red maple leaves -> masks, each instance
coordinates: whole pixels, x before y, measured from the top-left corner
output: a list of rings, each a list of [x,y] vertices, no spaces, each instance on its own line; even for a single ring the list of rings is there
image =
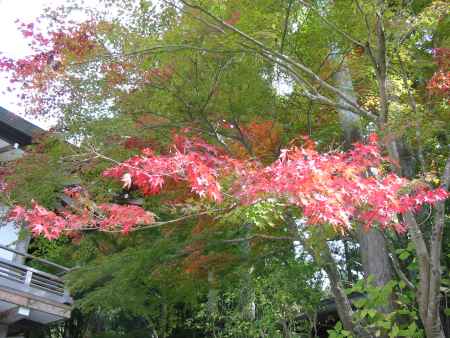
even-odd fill
[[[103,175],[121,180],[124,184],[124,188],[136,187],[145,195],[150,195],[159,193],[162,189],[165,183],[170,179],[176,181],[186,181],[194,192],[201,197],[207,197],[211,198],[217,202],[221,202],[223,199],[219,182],[219,176],[231,170],[238,162],[225,155],[217,148],[198,138],[189,139],[183,136],[176,135],[174,139],[174,145],[170,153],[166,155],[156,155],[151,149],[147,148],[142,151],[142,155],[133,157],[119,165],[105,171]]]
[[[223,155],[219,155],[216,149],[199,140],[192,141],[185,138],[179,138],[183,143],[176,146],[174,154],[157,156],[148,150],[144,151],[144,155],[133,158],[105,172],[105,176],[114,177],[125,182],[125,187],[136,186],[145,194],[154,194],[160,192],[166,179],[184,180],[200,197],[207,196],[219,203],[223,198],[219,179],[221,175],[233,173],[237,179],[229,194],[236,198],[242,203],[253,203],[264,198],[281,198],[300,208],[310,224],[331,224],[337,229],[349,229],[355,221],[370,226],[376,224],[382,227],[393,227],[399,232],[404,231],[404,226],[398,222],[397,215],[411,209],[416,210],[424,204],[430,204],[448,197],[448,193],[441,189],[432,190],[424,185],[413,187],[411,182],[392,173],[383,172],[381,165],[386,159],[382,157],[375,136],[370,136],[368,144],[355,144],[353,149],[347,152],[331,152],[322,154],[315,150],[311,141],[307,140],[305,147],[283,150],[279,160],[266,168],[254,162],[237,161]]]
[[[398,215],[410,210],[415,211],[425,204],[432,204],[450,197],[448,192],[441,188],[433,190],[425,184],[416,184],[382,168],[387,159],[382,156],[375,136],[370,137],[367,144],[357,144],[347,152],[336,151],[321,153],[316,150],[312,141],[306,138],[304,146],[283,150],[278,160],[266,167],[255,161],[239,161],[228,156],[215,147],[198,138],[189,139],[183,136],[176,136],[170,154],[157,155],[149,149],[144,149],[141,156],[136,156],[104,172],[103,175],[124,182],[124,188],[136,187],[145,195],[160,193],[167,180],[184,181],[199,197],[207,197],[219,203],[225,199],[220,180],[234,178],[234,183],[225,194],[245,205],[265,199],[278,199],[300,208],[309,225],[331,224],[335,229],[342,232],[348,230],[356,223],[384,228],[390,227],[401,233],[407,229],[398,219]],[[78,207],[79,213],[62,212],[57,214],[34,204],[32,209],[27,211],[20,207],[14,208],[11,217],[17,220],[26,220],[34,234],[42,234],[48,238],[57,238],[64,230],[81,230],[90,227],[106,231],[119,228],[124,232],[132,231],[136,226],[154,223],[154,215],[136,206],[105,204],[99,205],[94,211]],[[83,196],[75,193],[70,196],[83,200]]]
[[[369,144],[355,144],[353,149],[347,152],[332,152],[321,154],[312,147],[294,148],[283,151],[279,159],[271,166],[248,173],[241,177],[237,193],[242,202],[251,203],[261,198],[284,198],[289,203],[299,207],[310,225],[330,224],[338,230],[343,231],[350,228],[356,221],[368,227],[376,224],[382,227],[391,227],[400,232],[404,231],[404,226],[398,222],[397,215],[411,209],[416,210],[426,203],[431,204],[448,197],[448,193],[442,189],[431,190],[426,186],[412,187],[411,182],[392,173],[383,173],[382,164],[386,159],[382,157],[376,142],[376,138],[372,136],[369,140]]]
[[[50,240],[58,238],[65,232],[69,232],[87,230],[95,230],[127,233],[133,230],[138,225],[146,225],[154,223],[155,219],[153,214],[138,206],[133,205],[103,204],[96,206],[87,199],[87,194],[77,191],[71,190],[64,192],[74,199],[74,203],[70,206],[74,211],[67,209],[54,212],[46,209],[35,202],[32,203],[32,208],[27,210],[20,206],[14,207],[9,214],[9,219],[21,222],[25,222],[34,236],[42,235]]]

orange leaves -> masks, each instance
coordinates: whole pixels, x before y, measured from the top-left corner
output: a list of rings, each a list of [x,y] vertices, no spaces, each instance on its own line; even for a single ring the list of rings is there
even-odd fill
[[[231,15],[229,19],[223,21],[229,25],[233,25],[237,24],[240,20],[241,15],[239,11],[234,11]]]
[[[449,96],[450,92],[450,71],[438,70],[432,77],[429,81],[427,85],[428,90],[433,94],[445,96]]]
[[[96,28],[95,22],[87,21],[77,26],[59,30],[59,31],[51,33],[51,40],[53,44],[53,52],[61,56],[61,57],[68,56],[74,58],[78,61],[82,60],[92,52],[97,47],[97,43],[95,42]]]
[[[159,68],[153,68],[143,73],[143,78],[146,83],[151,83],[155,84],[162,83],[169,81],[172,77],[174,73],[174,67],[171,65],[167,65]]]
[[[434,73],[432,77],[429,81],[427,85],[428,90],[433,94],[442,96],[450,98],[450,48],[437,48],[433,50],[435,62],[438,66],[438,70]]]
[[[110,63],[108,64],[103,64],[101,68],[102,72],[105,74],[105,78],[108,85],[113,86],[124,83],[126,81],[126,77],[127,65],[118,63]]]
[[[282,128],[272,121],[256,120],[240,127],[240,131],[245,139],[250,145],[253,155],[260,160],[265,161],[272,161],[278,152],[281,142],[280,137]],[[235,142],[232,145],[233,154],[238,158],[244,159],[249,157],[249,153],[243,144]],[[225,122],[223,126],[228,126],[228,128],[234,128],[232,125]]]
[[[228,264],[232,262],[235,258],[232,254],[224,252],[206,252],[206,241],[203,239],[195,239],[195,236],[206,236],[209,230],[214,229],[214,218],[207,216],[200,216],[197,224],[192,231],[192,235],[194,235],[194,240],[190,244],[186,246],[184,250],[187,255],[184,259],[182,265],[185,272],[199,277],[206,277],[208,270],[213,269],[219,271],[227,267]]]

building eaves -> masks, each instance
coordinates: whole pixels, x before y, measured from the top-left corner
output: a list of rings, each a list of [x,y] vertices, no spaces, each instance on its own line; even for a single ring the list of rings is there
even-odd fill
[[[0,106],[0,138],[7,142],[11,144],[17,144],[21,147],[28,145],[32,143],[33,137],[44,132],[44,130],[37,126],[31,123],[19,116],[7,110]]]

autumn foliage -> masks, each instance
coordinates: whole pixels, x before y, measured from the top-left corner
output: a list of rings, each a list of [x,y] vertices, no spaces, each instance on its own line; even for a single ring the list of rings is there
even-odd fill
[[[42,235],[49,239],[55,239],[61,236],[65,232],[70,233],[76,231],[94,229],[105,231],[128,233],[137,225],[153,224],[155,219],[153,214],[135,205],[123,205],[103,203],[97,206],[91,202],[86,194],[82,189],[77,188],[75,189],[66,189],[65,194],[72,200],[67,209],[60,210],[56,212],[48,210],[37,203],[33,201],[31,209],[26,210],[20,206],[13,208],[10,213],[10,218],[20,222],[25,222],[31,231],[35,236]]]
[[[321,153],[315,149],[314,142],[306,138],[303,146],[282,150],[280,157],[272,165],[264,166],[258,162],[237,160],[227,155],[220,149],[207,143],[201,139],[175,135],[173,147],[167,154],[157,155],[149,148],[143,149],[142,154],[104,171],[103,175],[122,182],[125,189],[138,188],[144,195],[159,194],[168,181],[184,182],[199,197],[208,198],[218,203],[226,203],[230,198],[232,203],[250,204],[265,199],[278,199],[300,208],[309,225],[331,224],[337,231],[344,232],[357,223],[370,227],[392,228],[401,234],[406,228],[398,219],[398,215],[410,210],[417,211],[425,204],[432,204],[448,197],[448,193],[441,188],[432,190],[429,186],[412,182],[385,169],[387,159],[382,156],[375,134],[370,137],[367,144],[356,144],[348,152],[336,151]],[[154,215],[137,206],[128,205],[104,204],[92,207],[85,194],[71,191],[70,196],[75,199],[75,212],[65,210],[58,212],[49,211],[35,203],[29,211],[19,207],[14,208],[10,216],[17,221],[26,221],[35,235],[41,234],[51,239],[56,238],[66,231],[76,231],[93,228],[103,231],[121,231],[126,233],[140,226],[155,222]],[[233,178],[234,183],[225,192],[221,180]]]
[[[434,51],[434,58],[438,68],[437,70],[429,81],[427,86],[431,94],[439,95],[450,98],[450,48],[435,48]]]
[[[67,65],[72,62],[81,62],[91,55],[94,50],[98,45],[95,41],[96,29],[96,23],[88,21],[78,25],[72,24],[62,25],[53,31],[50,31],[45,35],[40,32],[34,22],[29,24],[18,22],[17,23],[22,34],[28,41],[33,51],[32,55],[16,60],[0,55],[0,71],[9,73],[11,86],[6,89],[13,92],[14,86],[18,85],[21,90],[34,93],[27,98],[24,94],[20,95],[22,99],[27,99],[35,112],[40,114],[45,102],[45,93],[52,92],[51,83],[57,78],[63,74]]]

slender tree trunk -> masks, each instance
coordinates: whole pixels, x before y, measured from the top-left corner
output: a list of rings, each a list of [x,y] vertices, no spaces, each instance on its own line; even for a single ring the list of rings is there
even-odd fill
[[[208,293],[208,297],[207,306],[209,315],[213,317],[214,315],[218,313],[218,290],[216,284],[216,278],[213,270],[209,270],[208,273],[208,284],[209,288]]]
[[[240,304],[242,312],[243,319],[249,321],[254,321],[256,318],[256,313],[255,294],[254,289],[252,283],[252,276],[253,266],[249,265],[251,266],[246,267],[242,277],[242,287],[240,297]],[[244,257],[248,260],[251,250],[249,241],[244,241],[242,245],[242,252]],[[247,235],[251,232],[252,225],[247,222],[244,226],[246,234]]]
[[[336,261],[332,258],[331,250],[326,242],[320,250],[316,250],[308,245],[302,234],[301,230],[295,220],[290,215],[286,215],[286,219],[291,232],[297,235],[304,249],[313,257],[315,261],[319,262],[325,271],[329,279],[331,292],[335,301],[338,314],[344,328],[344,329],[353,333],[358,337],[362,338],[371,337],[359,324],[355,325],[353,321],[353,310],[349,299],[346,293],[339,274]]]
[[[419,285],[417,291],[417,300],[419,308],[419,314],[428,338],[443,338],[445,337],[440,316],[440,302],[441,296],[440,292],[441,276],[441,264],[442,242],[445,219],[445,201],[440,201],[435,206],[435,211],[432,228],[431,238],[428,247],[421,230],[412,212],[405,213],[404,219],[408,226],[411,235],[411,239],[414,241],[418,259],[419,271]],[[441,188],[448,190],[450,185],[450,156],[447,160],[441,180]]]
[[[358,323],[353,323],[353,310],[349,299],[342,284],[335,260],[333,258],[327,243],[321,253],[321,260],[324,262],[323,267],[330,281],[330,287],[334,297],[339,317],[343,325],[344,329],[354,333],[357,337],[364,338],[372,337],[372,335],[368,332]]]
[[[345,263],[346,261],[345,265],[347,277],[347,281],[350,285],[352,284],[354,280],[353,276],[352,267],[350,263],[351,259],[351,254],[349,249],[348,240],[344,239],[343,242],[344,247]]]
[[[160,337],[163,338],[167,337],[167,333],[168,315],[168,307],[166,302],[165,301],[161,304],[160,309],[160,322],[159,320],[160,332],[161,332]]]
[[[332,256],[329,248],[327,244],[326,244],[321,256],[321,257],[324,262],[323,267],[328,276],[330,283],[330,287],[332,292],[335,299],[336,304],[339,317],[341,320],[344,328],[349,331],[354,332],[354,328],[355,329],[352,317],[353,315],[353,311],[351,305],[341,281],[336,264]]]

